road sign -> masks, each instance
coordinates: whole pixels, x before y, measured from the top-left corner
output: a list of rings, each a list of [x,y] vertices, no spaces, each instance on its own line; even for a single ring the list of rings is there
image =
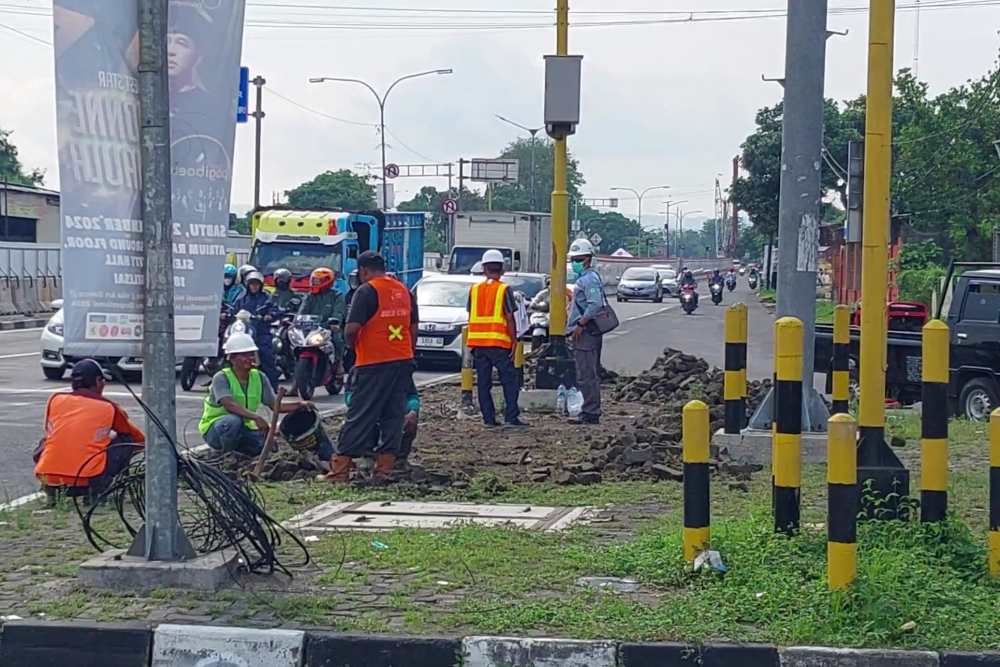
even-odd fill
[[[590,236],[590,242],[595,246],[599,246],[603,239],[599,234],[595,232],[595,233]]]
[[[249,67],[241,67],[240,70],[238,95],[237,118],[237,123],[247,123],[249,111]]]
[[[385,166],[385,177],[390,179],[399,177],[400,173],[400,167],[396,164],[390,163]]]
[[[459,210],[459,201],[456,199],[446,199],[442,201],[442,209],[445,214],[452,215],[457,214]]]
[[[517,182],[519,173],[519,161],[515,159],[474,159],[470,160],[471,168],[471,180],[478,182]]]

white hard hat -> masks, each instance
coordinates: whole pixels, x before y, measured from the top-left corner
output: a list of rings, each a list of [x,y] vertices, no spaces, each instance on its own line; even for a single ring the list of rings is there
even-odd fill
[[[484,271],[483,266],[483,261],[478,261],[471,267],[470,272],[471,275],[483,275]]]
[[[483,265],[492,263],[499,264],[503,264],[505,260],[502,253],[498,250],[494,249],[489,249],[483,255],[481,261]]]
[[[235,354],[251,352],[257,352],[258,348],[251,335],[246,333],[234,333],[229,337],[225,343],[224,350],[225,354]]]
[[[570,257],[587,256],[594,256],[594,248],[590,241],[586,239],[577,239],[570,246],[568,254]]]

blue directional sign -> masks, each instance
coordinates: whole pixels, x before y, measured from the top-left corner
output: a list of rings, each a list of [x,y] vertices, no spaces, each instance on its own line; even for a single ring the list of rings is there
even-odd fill
[[[249,114],[249,67],[240,67],[239,88],[237,114],[237,123],[247,123]]]

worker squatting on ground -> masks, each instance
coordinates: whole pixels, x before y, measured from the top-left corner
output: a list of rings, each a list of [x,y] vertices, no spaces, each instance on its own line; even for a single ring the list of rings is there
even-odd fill
[[[371,454],[374,440],[378,437],[373,482],[382,483],[390,481],[396,458],[400,457],[408,389],[412,382],[418,315],[416,302],[406,286],[398,280],[387,276],[385,261],[381,255],[367,250],[358,257],[360,286],[353,297],[345,331],[348,345],[354,352],[355,363],[352,393],[345,422],[340,432],[327,480],[343,484],[349,481],[354,458]]]
[[[486,279],[471,288],[468,306],[469,316],[467,345],[471,349],[477,381],[477,391],[480,410],[485,424],[490,427],[501,425],[496,421],[496,410],[491,392],[494,367],[498,372],[504,395],[505,425],[513,427],[529,426],[520,419],[520,412],[518,403],[520,388],[514,364],[515,349],[517,341],[514,317],[515,306],[512,294],[507,285],[500,280],[504,272],[504,259],[499,250],[487,250],[483,256],[481,262]]]
[[[600,361],[604,338],[593,326],[588,326],[606,303],[602,278],[592,266],[594,250],[590,242],[582,238],[573,242],[568,253],[574,271],[579,274],[567,324],[567,330],[572,337],[578,386],[585,399],[579,419],[570,421],[586,424],[599,424],[601,415]]]
[[[102,396],[108,377],[97,361],[85,359],[74,364],[71,374],[72,392],[57,393],[50,397],[45,410],[45,433],[35,453],[35,473],[51,500],[59,489],[86,490],[93,499],[105,490],[116,475],[127,467],[133,455],[142,447],[145,440],[143,432],[130,421],[125,411],[115,403]]]
[[[216,373],[212,380],[208,396],[204,400],[202,416],[199,425],[199,430],[206,442],[211,448],[223,452],[238,452],[248,456],[258,456],[262,450],[270,422],[256,412],[263,403],[273,410],[277,407],[275,392],[267,376],[255,367],[258,348],[251,335],[238,333],[229,337],[224,348],[230,365]],[[282,402],[280,413],[293,412],[303,406],[314,410],[312,403],[294,400]]]

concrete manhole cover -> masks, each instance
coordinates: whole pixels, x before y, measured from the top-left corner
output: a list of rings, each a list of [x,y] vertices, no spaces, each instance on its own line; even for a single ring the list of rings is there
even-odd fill
[[[331,501],[320,505],[294,517],[284,523],[289,529],[320,533],[337,530],[384,530],[403,528],[441,529],[463,524],[472,524],[488,526],[511,526],[530,530],[557,531],[565,529],[574,523],[585,520],[593,514],[594,507],[544,507],[528,505],[482,505],[463,503],[429,502],[341,502]]]

